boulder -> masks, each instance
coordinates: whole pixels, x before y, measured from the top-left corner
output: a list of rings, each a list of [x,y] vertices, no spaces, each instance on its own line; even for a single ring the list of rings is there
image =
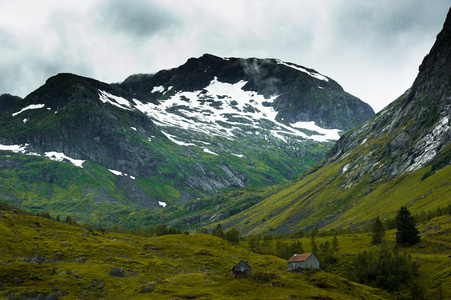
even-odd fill
[[[124,268],[120,267],[121,268],[113,268],[109,271],[109,275],[111,276],[120,277],[125,277],[125,273]]]
[[[153,293],[155,286],[155,282],[149,282],[148,284],[144,286],[141,292],[144,293]]]

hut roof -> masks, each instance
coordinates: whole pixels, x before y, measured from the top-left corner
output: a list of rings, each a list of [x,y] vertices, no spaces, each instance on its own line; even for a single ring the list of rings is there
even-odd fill
[[[245,266],[250,268],[250,266],[246,261],[242,260],[231,269],[233,270],[240,265],[245,265]]]
[[[290,262],[300,262],[304,261],[312,255],[314,253],[306,253],[302,254],[295,254],[287,261]]]

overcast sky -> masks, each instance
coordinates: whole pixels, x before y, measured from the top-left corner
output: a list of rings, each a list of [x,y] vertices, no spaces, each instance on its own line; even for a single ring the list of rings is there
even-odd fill
[[[225,0],[38,0],[0,0],[0,94],[9,93],[23,97],[45,83],[47,78],[61,72],[68,72],[97,79],[109,83],[122,81],[131,74],[152,73],[181,65],[189,58],[208,53],[224,57],[241,57],[276,58],[311,68],[334,79],[348,92],[370,104],[376,112],[394,100],[410,87],[418,72],[418,68],[424,57],[428,53],[441,29],[451,4],[449,0]]]

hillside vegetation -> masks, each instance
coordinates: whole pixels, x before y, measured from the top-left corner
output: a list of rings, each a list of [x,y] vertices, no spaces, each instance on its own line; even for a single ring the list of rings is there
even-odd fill
[[[451,178],[451,166],[436,172],[424,179],[425,175],[430,174],[431,166],[412,172],[400,175],[388,182],[371,183],[364,179],[350,189],[343,185],[347,176],[342,170],[349,161],[345,160],[330,164],[312,173],[293,184],[250,208],[224,221],[225,227],[238,227],[244,233],[255,234],[268,232],[279,233],[294,232],[300,229],[310,230],[317,226],[324,229],[359,228],[369,225],[378,216],[385,218],[394,218],[396,211],[403,205],[408,205],[410,210],[415,214],[432,210],[449,205],[451,201],[451,188],[449,178]]]
[[[53,220],[19,212],[3,211],[0,220],[2,235],[0,243],[0,297],[23,299],[52,295],[61,299],[98,298],[121,299],[229,299],[237,296],[246,299],[287,299],[291,298],[312,299],[390,299],[410,297],[413,292],[420,290],[425,299],[438,298],[442,294],[444,300],[451,292],[451,265],[448,257],[451,253],[451,242],[449,235],[451,228],[451,217],[447,215],[426,222],[420,226],[422,243],[407,250],[411,258],[419,265],[417,277],[399,291],[390,294],[380,289],[359,284],[345,278],[347,267],[356,254],[381,248],[370,244],[371,237],[366,234],[348,234],[336,236],[338,241],[337,261],[332,264],[322,262],[322,271],[311,271],[304,273],[291,273],[286,271],[287,261],[274,256],[249,251],[247,241],[241,241],[237,247],[224,240],[207,234],[179,234],[156,237],[146,237],[114,232],[96,231],[89,227],[73,226]],[[242,259],[251,264],[253,277],[247,278],[233,278],[230,269]],[[305,252],[311,251],[310,237],[286,240],[286,242],[301,241]],[[394,231],[387,231],[385,247],[393,248]],[[315,240],[318,245],[332,240],[332,237],[318,235]],[[274,248],[277,236],[265,247],[270,253]]]
[[[286,261],[274,256],[257,254],[208,234],[182,234],[157,237],[145,237],[116,233],[103,233],[31,215],[3,212],[0,222],[2,237],[0,244],[1,259],[0,264],[0,297],[23,299],[35,298],[40,294],[45,296],[51,294],[61,299],[97,298],[128,299],[229,299],[235,297],[242,297],[246,299],[286,299],[290,297],[317,299],[383,299],[390,296],[383,291],[364,286],[335,275],[321,271],[303,274],[286,272]],[[234,279],[229,270],[241,260],[249,261],[255,278]]]

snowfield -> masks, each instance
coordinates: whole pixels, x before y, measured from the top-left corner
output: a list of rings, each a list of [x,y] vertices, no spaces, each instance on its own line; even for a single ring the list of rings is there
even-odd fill
[[[194,146],[194,143],[187,142],[173,134],[176,128],[193,132],[197,132],[211,136],[217,136],[229,139],[236,139],[236,130],[241,130],[248,134],[266,132],[283,142],[288,143],[291,138],[323,142],[339,140],[340,129],[325,129],[318,126],[313,122],[299,122],[292,124],[283,124],[276,120],[277,113],[271,105],[278,96],[277,94],[268,99],[254,91],[247,91],[243,89],[247,82],[242,80],[233,84],[222,82],[215,77],[208,86],[201,90],[190,92],[178,92],[165,100],[160,100],[157,104],[151,103],[144,103],[136,99],[131,101],[108,93],[104,91],[99,91],[99,99],[104,102],[126,110],[136,109],[146,114],[156,124],[162,129],[168,129],[171,133],[163,132],[170,141],[182,146]],[[309,74],[311,76],[328,82],[327,77],[307,70],[301,67],[279,61],[279,63]],[[152,89],[152,93],[166,93],[173,88],[171,86],[166,90],[164,86],[157,86]]]

